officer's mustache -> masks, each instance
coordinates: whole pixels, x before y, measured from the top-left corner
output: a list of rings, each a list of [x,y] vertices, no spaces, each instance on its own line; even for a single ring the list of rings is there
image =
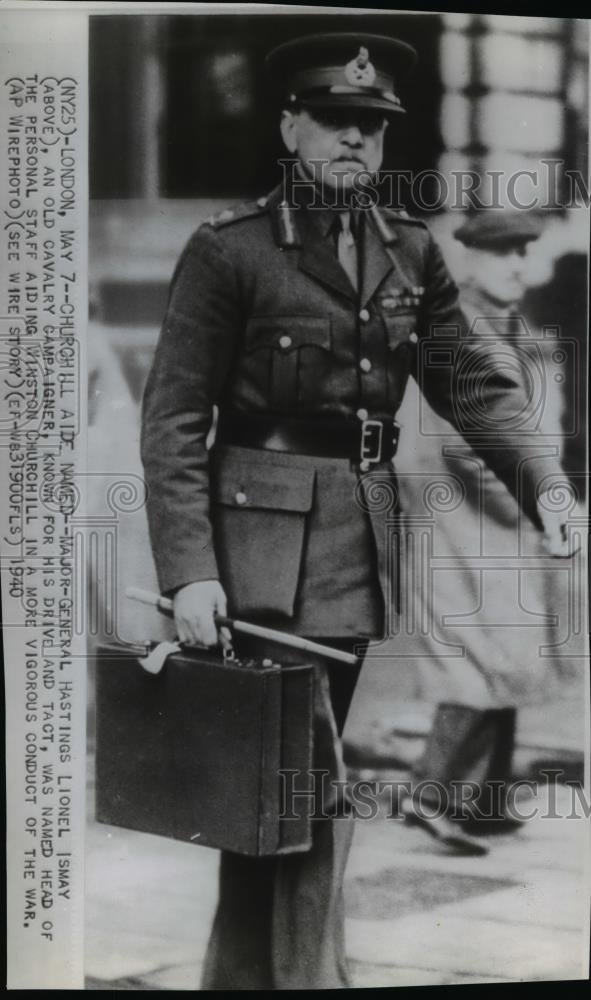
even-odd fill
[[[316,160],[306,163],[300,160],[296,163],[295,172],[302,179],[313,185],[319,193],[323,206],[330,209],[350,208],[357,196],[356,187],[345,184],[345,172],[336,171],[333,174],[330,167],[338,164],[339,159],[332,160]],[[366,177],[368,173],[367,168],[363,162],[353,154],[347,156],[343,154],[340,160],[351,163],[353,157],[360,165],[359,173]],[[332,182],[324,183],[326,176],[332,174]]]

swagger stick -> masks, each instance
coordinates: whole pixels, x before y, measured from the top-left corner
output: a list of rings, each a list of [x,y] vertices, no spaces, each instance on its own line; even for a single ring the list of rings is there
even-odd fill
[[[234,619],[226,616],[214,615],[216,625],[229,627],[237,632],[276,642],[297,649],[352,665],[359,664],[359,658],[352,654],[327,646],[315,642],[302,637]],[[140,588],[130,587],[126,589],[126,596],[131,599],[155,607],[163,614],[169,617],[173,615],[173,604],[170,599]]]

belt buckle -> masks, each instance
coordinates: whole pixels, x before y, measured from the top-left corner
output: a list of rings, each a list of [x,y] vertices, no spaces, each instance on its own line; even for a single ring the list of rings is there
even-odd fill
[[[371,464],[379,463],[381,459],[383,428],[381,421],[377,420],[365,419],[361,425],[361,434],[360,459],[362,463]]]

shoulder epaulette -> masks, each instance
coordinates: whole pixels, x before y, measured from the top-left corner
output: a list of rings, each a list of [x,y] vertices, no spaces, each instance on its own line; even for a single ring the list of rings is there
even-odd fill
[[[267,206],[267,198],[263,197],[254,202],[246,202],[238,204],[230,208],[225,209],[218,214],[210,217],[206,220],[207,224],[217,229],[257,216],[263,213]]]

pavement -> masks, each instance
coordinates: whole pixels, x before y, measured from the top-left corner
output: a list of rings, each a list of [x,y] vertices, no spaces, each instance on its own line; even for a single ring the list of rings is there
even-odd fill
[[[516,834],[483,838],[492,849],[486,857],[454,857],[421,830],[387,815],[391,811],[388,791],[381,796],[378,816],[358,821],[345,884],[347,949],[355,988],[587,979],[589,972],[589,823],[579,805],[580,784],[573,783],[543,784],[523,803],[530,813],[537,812]],[[86,989],[196,989],[216,899],[218,855],[214,850],[94,823],[91,760],[87,846]],[[396,767],[359,759],[360,733],[349,741],[349,751],[357,747],[356,775],[400,780],[407,773],[398,760]],[[541,748],[530,725],[532,744],[519,747],[523,766],[535,764],[543,749],[547,759],[563,761],[570,751],[551,744]],[[392,736],[399,757],[418,752],[420,724]]]

